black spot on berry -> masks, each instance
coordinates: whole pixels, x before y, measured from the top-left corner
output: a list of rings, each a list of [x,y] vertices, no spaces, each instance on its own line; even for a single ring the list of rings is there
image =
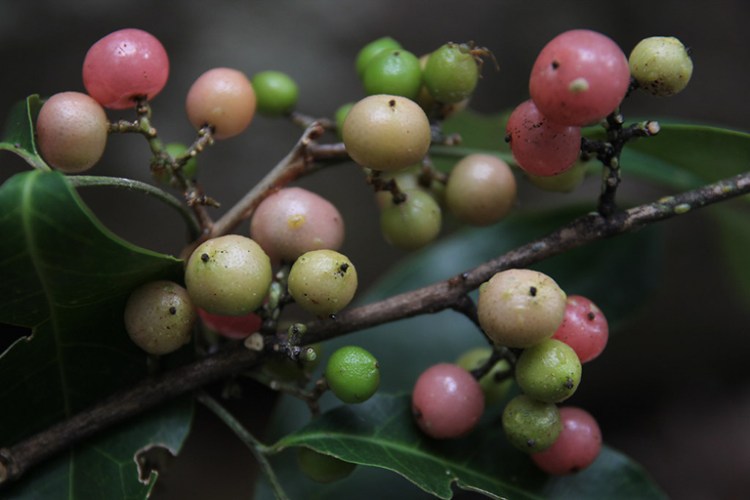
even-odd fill
[[[347,263],[342,263],[339,267],[341,274],[345,274],[349,267],[349,264]]]
[[[202,262],[207,262],[210,260],[210,256],[206,253],[203,253],[200,258],[201,258]]]
[[[593,321],[595,318],[595,314],[593,312],[589,312],[587,315],[587,317],[589,321]]]
[[[529,294],[533,297],[535,297],[537,294],[537,288],[533,286],[529,288]]]
[[[175,315],[177,312],[177,311],[176,307],[172,306],[169,308],[169,312],[171,315]]]
[[[391,99],[388,103],[389,106],[393,108],[394,107],[396,106],[396,101],[395,99]]]
[[[560,64],[558,61],[554,61],[554,59],[551,64],[551,66],[553,70],[557,70],[559,68]]]
[[[526,443],[529,448],[533,448],[536,444],[536,440],[534,439],[528,439]]]
[[[573,380],[572,378],[568,378],[564,384],[564,387],[568,389],[573,389],[574,385],[575,385]]]

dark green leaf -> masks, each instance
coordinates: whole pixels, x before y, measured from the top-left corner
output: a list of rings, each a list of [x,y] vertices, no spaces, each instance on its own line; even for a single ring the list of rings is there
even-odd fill
[[[34,131],[34,125],[36,117],[42,105],[39,95],[31,95],[26,99],[17,103],[11,110],[5,125],[0,143],[0,150],[7,150],[20,156],[32,167],[48,170],[51,169],[44,161],[39,154],[36,147]]]
[[[8,490],[3,498],[16,500],[37,499],[51,500],[116,499],[133,500],[147,498],[159,473],[145,469],[139,471],[140,453],[154,447],[161,447],[174,456],[178,454],[190,429],[193,409],[192,399],[186,399],[140,417],[124,426],[119,427],[79,447],[68,451],[33,470],[19,483]],[[144,481],[137,481],[140,475],[145,476]]]
[[[479,492],[494,498],[636,498],[643,499],[664,497],[638,466],[616,452],[605,448],[599,458],[584,474],[552,479],[535,469],[527,456],[509,446],[495,417],[482,424],[467,437],[456,440],[437,441],[425,437],[414,425],[409,396],[377,396],[361,405],[351,405],[335,408],[298,431],[283,438],[273,447],[278,450],[294,446],[305,446],[350,462],[389,469],[402,475],[427,492],[440,498],[453,498],[452,484],[462,489]]]
[[[0,188],[0,233],[5,238],[0,250],[0,263],[3,279],[0,283],[0,295],[5,298],[0,307],[0,322],[32,329],[32,336],[17,341],[0,356],[0,409],[0,446],[9,446],[38,431],[81,410],[98,400],[143,379],[147,375],[146,355],[130,341],[124,328],[123,311],[126,298],[137,285],[156,279],[181,279],[182,266],[179,260],[135,247],[119,239],[104,228],[87,209],[61,174],[36,170],[15,175]],[[91,479],[118,482],[127,480],[117,476]]]

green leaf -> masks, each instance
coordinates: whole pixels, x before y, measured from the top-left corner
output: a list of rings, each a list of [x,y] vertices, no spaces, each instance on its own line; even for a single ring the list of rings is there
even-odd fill
[[[35,168],[49,170],[50,168],[44,161],[38,153],[35,142],[34,125],[35,120],[43,103],[38,95],[32,95],[24,100],[19,102],[11,109],[0,140],[0,150],[7,150],[20,156],[30,165]]]
[[[158,447],[175,456],[179,453],[192,424],[193,402],[188,398],[141,416],[124,426],[119,427],[79,447],[68,451],[33,470],[19,483],[8,490],[3,498],[18,500],[34,499],[39,500],[125,499],[132,500],[147,498],[158,476],[158,472],[145,468],[139,470],[142,457],[141,452]]]
[[[453,498],[452,484],[461,489],[479,492],[494,498],[532,499],[541,498],[636,498],[643,499],[665,497],[639,467],[617,452],[605,448],[596,462],[582,474],[560,478],[549,478],[534,468],[528,457],[508,445],[501,428],[494,419],[483,423],[468,436],[457,440],[436,441],[426,437],[414,426],[409,395],[399,396],[377,396],[363,404],[343,406],[331,410],[298,431],[281,439],[273,448],[278,451],[291,446],[306,446],[349,462],[385,468],[401,474],[425,491],[440,498]]]
[[[132,290],[144,282],[159,279],[181,280],[182,266],[178,259],[141,249],[119,239],[103,227],[83,204],[64,176],[58,173],[34,170],[11,177],[0,189],[0,232],[5,239],[0,249],[0,269],[4,278],[0,283],[0,322],[32,329],[32,336],[19,339],[0,356],[0,409],[0,446],[9,446],[54,423],[71,416],[104,397],[132,385],[147,375],[147,356],[130,341],[124,328],[123,315],[125,301]],[[118,475],[111,477],[91,477],[91,481],[127,481]]]

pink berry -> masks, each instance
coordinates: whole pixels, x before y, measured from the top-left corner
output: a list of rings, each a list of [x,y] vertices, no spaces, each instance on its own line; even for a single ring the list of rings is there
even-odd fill
[[[88,93],[104,107],[112,109],[124,109],[134,107],[136,98],[143,97],[150,100],[160,93],[167,81],[169,73],[169,61],[166,51],[160,41],[149,33],[138,29],[123,29],[109,34],[95,43],[86,54],[83,66],[83,83]]]
[[[510,140],[510,146],[515,160],[523,170],[530,174],[540,176],[550,176],[559,174],[568,170],[573,166],[579,157],[581,141],[581,132],[579,127],[574,126],[562,125],[552,122],[542,115],[533,101],[527,100],[516,107],[508,119],[506,133]]]
[[[563,321],[552,337],[569,345],[576,353],[582,363],[590,361],[599,356],[607,344],[609,331],[607,319],[602,312],[592,301],[585,297],[577,295],[572,295],[567,298]]]
[[[536,60],[531,73],[529,87],[531,97],[541,112],[551,120],[561,124],[582,126],[596,122],[604,118],[616,109],[626,94],[630,81],[630,72],[627,58],[617,44],[605,35],[589,30],[572,30],[563,33],[551,40],[542,50]]]
[[[575,407],[560,407],[560,416],[562,423],[562,430],[557,439],[550,448],[538,453],[532,454],[531,458],[539,468],[551,475],[564,475],[578,472],[590,466],[600,453],[602,445],[602,434],[597,422],[592,415],[582,409]]]
[[[420,375],[414,387],[412,397],[412,411],[417,424],[424,433],[436,439],[456,438],[465,435],[476,426],[484,410],[484,397],[480,384],[468,371],[454,364],[442,363],[430,367]]]
[[[254,313],[238,316],[230,316],[214,314],[208,312],[200,308],[197,308],[198,314],[204,325],[211,330],[225,337],[235,339],[242,339],[259,330],[262,322],[261,317]]]
[[[264,199],[256,209],[250,227],[251,238],[258,243],[273,261],[283,260],[291,263],[301,255],[309,251],[322,249],[339,250],[344,241],[344,225],[342,216],[332,203],[313,192],[297,187],[282,189]]]

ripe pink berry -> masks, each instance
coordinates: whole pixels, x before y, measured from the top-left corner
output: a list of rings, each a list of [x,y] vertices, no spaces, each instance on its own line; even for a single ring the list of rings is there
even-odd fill
[[[580,127],[563,125],[552,122],[542,115],[533,101],[527,100],[516,107],[508,119],[506,133],[510,140],[510,146],[515,160],[523,170],[530,174],[540,176],[553,176],[566,171],[572,167],[579,157],[581,141]]]
[[[242,339],[259,330],[262,322],[261,317],[254,313],[238,316],[230,316],[214,314],[208,312],[200,308],[197,308],[198,315],[206,327],[225,337],[235,339]]]
[[[594,417],[584,410],[576,407],[560,407],[560,416],[562,423],[562,430],[557,439],[550,448],[538,453],[532,454],[531,458],[539,468],[551,475],[562,475],[575,473],[584,469],[592,464],[601,451],[602,441],[601,431]]]
[[[479,382],[467,371],[455,364],[442,363],[431,367],[421,374],[414,387],[412,397],[412,411],[417,424],[424,433],[436,439],[456,438],[466,434],[476,426],[484,410],[484,396]]]
[[[529,84],[530,95],[541,112],[551,120],[561,124],[582,126],[599,121],[616,109],[626,94],[630,81],[630,72],[627,58],[617,44],[605,35],[589,30],[572,30],[563,33],[552,39],[542,50],[538,56],[532,69]]]
[[[83,66],[83,83],[88,93],[104,107],[112,109],[124,109],[134,107],[136,98],[141,97],[151,100],[165,87],[169,73],[169,61],[166,51],[160,41],[149,33],[138,29],[123,29],[109,34],[95,43],[86,54]]]
[[[604,349],[608,340],[608,322],[601,310],[588,298],[578,295],[572,295],[567,298],[563,322],[552,337],[569,345],[576,353],[582,363],[590,361],[599,356]]]

